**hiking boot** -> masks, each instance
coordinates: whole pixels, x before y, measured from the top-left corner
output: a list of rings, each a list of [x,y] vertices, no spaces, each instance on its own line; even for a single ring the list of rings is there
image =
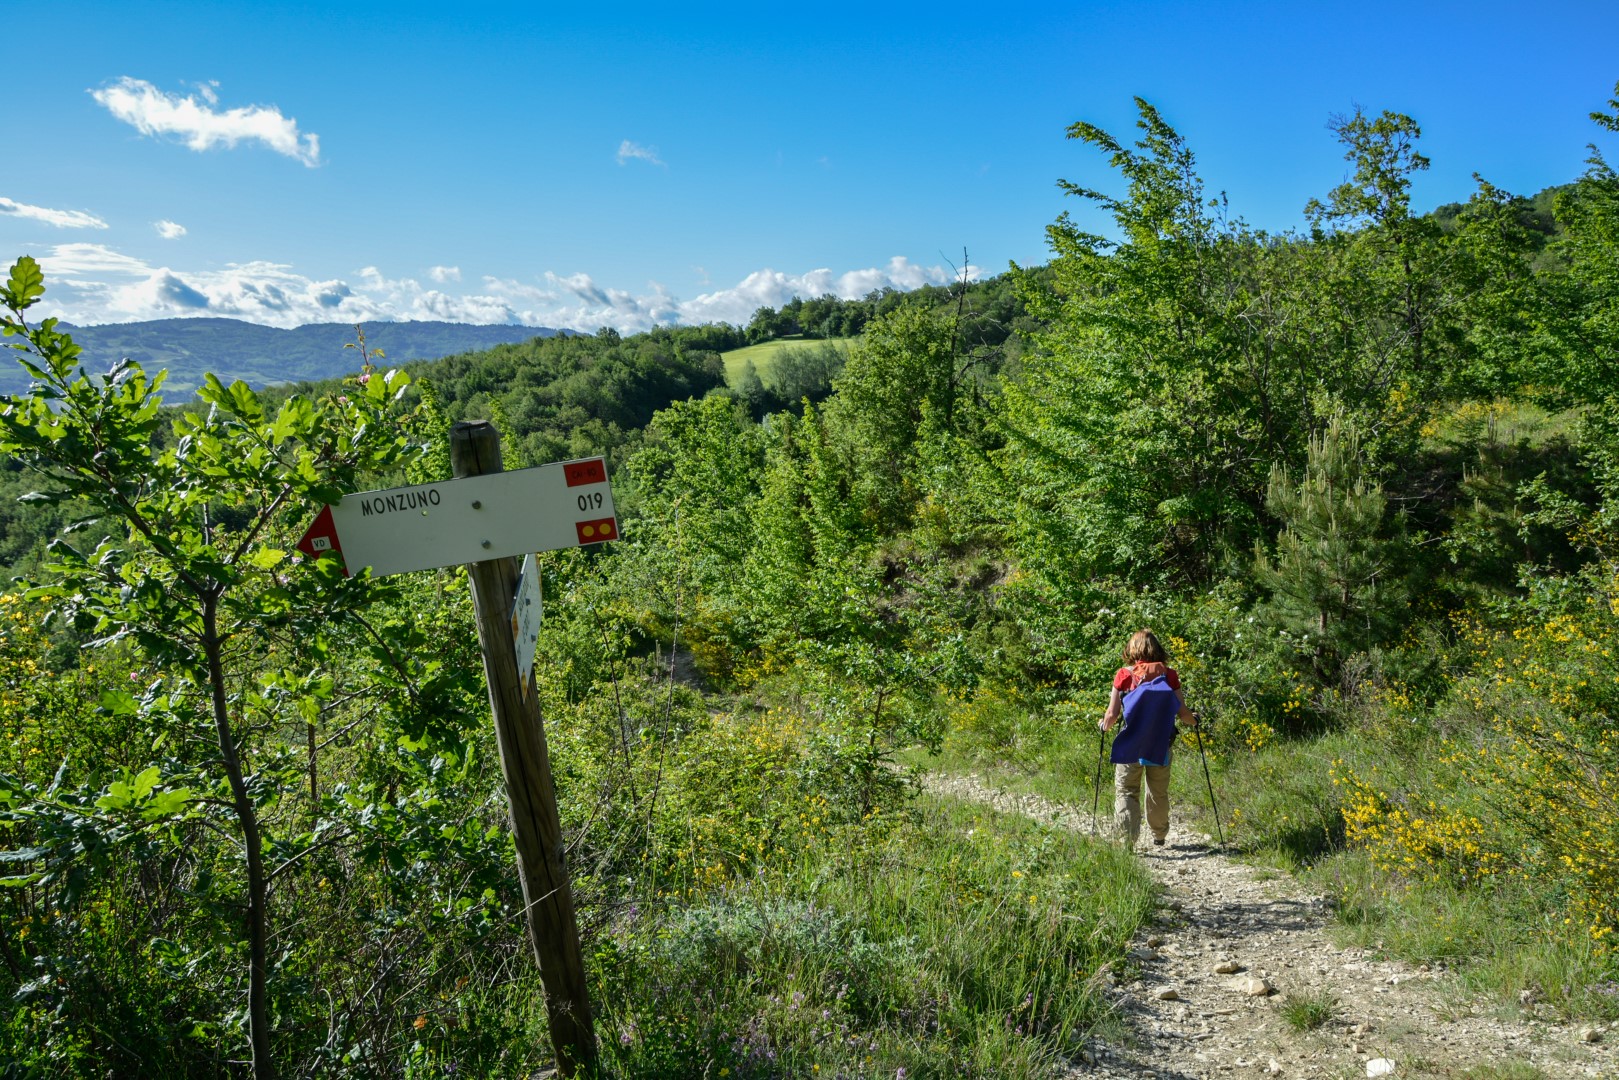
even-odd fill
[[[1164,846],[1166,842],[1166,837],[1154,837],[1151,843],[1155,846]]]

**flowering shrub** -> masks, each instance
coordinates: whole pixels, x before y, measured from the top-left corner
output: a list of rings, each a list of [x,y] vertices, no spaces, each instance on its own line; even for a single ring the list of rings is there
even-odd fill
[[[79,667],[52,671],[52,643],[37,605],[14,593],[0,594],[0,775],[47,783],[66,759],[70,775],[79,776],[88,771],[112,769],[119,748],[139,737],[114,715],[114,709],[96,707],[99,697],[141,692],[134,675],[112,674],[112,665],[102,656]]]
[[[1478,623],[1466,626],[1465,641],[1474,651],[1475,673],[1461,681],[1410,776],[1398,781],[1370,766],[1359,770],[1335,762],[1333,780],[1339,789],[1348,842],[1365,849],[1378,866],[1416,880],[1442,880],[1458,886],[1477,886],[1504,875],[1564,905],[1562,925],[1607,950],[1619,921],[1619,853],[1612,840],[1619,832],[1619,736],[1612,719],[1619,706],[1619,666],[1613,655],[1619,628],[1614,602],[1597,596],[1547,612],[1543,595],[1520,610],[1515,624],[1496,631]],[[1404,702],[1396,694],[1384,701],[1385,712],[1397,712]]]
[[[1491,737],[1481,741],[1470,757],[1456,759],[1468,778],[1471,802],[1493,818],[1500,848],[1518,874],[1554,885],[1570,899],[1565,922],[1606,947],[1619,922],[1619,853],[1613,838],[1619,835],[1619,734],[1612,719],[1619,710],[1619,665],[1613,657],[1619,630],[1614,601],[1596,595],[1575,610],[1516,628],[1498,640],[1490,665],[1460,691],[1491,716]]]
[[[1365,778],[1346,768],[1341,760],[1333,763],[1333,783],[1340,787],[1347,842],[1365,848],[1380,868],[1402,874],[1440,876],[1458,885],[1481,881],[1504,867],[1503,853],[1486,847],[1485,825],[1480,819],[1431,799],[1422,800],[1408,792],[1392,794],[1376,786],[1376,772]],[[1454,765],[1454,755],[1445,755],[1440,764]]]

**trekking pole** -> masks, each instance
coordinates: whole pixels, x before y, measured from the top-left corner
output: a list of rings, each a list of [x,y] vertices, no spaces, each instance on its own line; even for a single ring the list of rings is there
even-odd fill
[[[1220,827],[1218,809],[1213,790],[1201,733],[1201,720],[1193,729],[1197,743],[1205,777],[1220,846],[1224,846],[1223,833]]]
[[[1098,817],[1100,786],[1103,758],[1105,754],[1105,732],[1099,729],[1099,752],[1094,784],[1092,826],[1092,835],[1095,836],[1099,834]]]

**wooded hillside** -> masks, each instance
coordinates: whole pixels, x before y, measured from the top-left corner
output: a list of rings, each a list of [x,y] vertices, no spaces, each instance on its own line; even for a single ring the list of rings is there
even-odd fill
[[[9,519],[6,553],[29,577],[0,600],[0,990],[0,1075],[220,1074],[527,1075],[548,1061],[545,1012],[528,950],[463,568],[371,580],[292,553],[315,507],[354,489],[445,478],[451,421],[490,418],[505,434],[508,467],[603,452],[610,466],[622,540],[543,556],[545,612],[536,671],[582,930],[602,1071],[610,1076],[1062,1076],[1105,1015],[1100,993],[1153,904],[1145,873],[1117,844],[919,794],[915,770],[968,771],[1081,808],[1093,799],[1099,720],[1128,635],[1155,630],[1204,728],[1223,832],[1245,856],[1306,876],[1336,897],[1345,933],[1414,962],[1453,965],[1508,1003],[1526,990],[1565,1017],[1619,1018],[1618,661],[1619,173],[1594,149],[1584,174],[1540,200],[1480,184],[1469,202],[1432,216],[1412,211],[1409,186],[1427,162],[1409,116],[1357,113],[1335,124],[1348,175],[1281,235],[1252,230],[1209,195],[1190,145],[1144,100],[1133,138],[1076,122],[1069,138],[1115,170],[1104,190],[1064,188],[1112,217],[1106,236],[1061,217],[1048,228],[1051,261],[968,286],[760,312],[750,325],[550,339],[263,394],[213,381],[182,406],[135,364],[103,379],[77,375],[75,345],[26,311],[50,283],[19,261],[1,298],[36,388],[8,397],[0,419],[12,490],[40,490],[47,516]],[[841,337],[859,330],[844,361],[756,385],[727,385],[721,352],[781,333]],[[1189,768],[1176,764],[1175,804],[1213,811]],[[32,554],[27,539],[81,518],[93,523]],[[1618,99],[1593,116],[1599,141],[1619,132]]]

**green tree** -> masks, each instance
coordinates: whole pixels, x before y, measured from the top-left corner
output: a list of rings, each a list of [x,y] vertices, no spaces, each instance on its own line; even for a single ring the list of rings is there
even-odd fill
[[[891,531],[908,523],[919,495],[914,483],[916,445],[928,426],[952,430],[956,424],[961,384],[967,373],[957,369],[955,315],[935,313],[911,304],[874,320],[852,350],[821,414],[834,443],[828,448],[840,458],[839,474],[845,489],[840,495],[880,528]]]
[[[1277,322],[1275,296],[1250,273],[1263,251],[1240,226],[1216,218],[1187,143],[1151,105],[1138,99],[1140,139],[1132,149],[1087,122],[1071,126],[1068,136],[1103,151],[1128,185],[1120,198],[1063,181],[1065,193],[1095,203],[1113,217],[1119,241],[1082,231],[1065,214],[1047,230],[1053,256],[1049,277],[1020,272],[1026,304],[1048,324],[1006,395],[1004,422],[1016,449],[1009,461],[1025,503],[1017,510],[1024,534],[1059,561],[1050,568],[1060,577],[1123,574],[1136,579],[1206,577],[1227,534],[1251,530],[1260,463],[1289,425],[1293,403],[1281,390],[1287,364],[1266,335]]]
[[[91,552],[56,541],[48,581],[31,592],[100,645],[129,640],[157,680],[140,700],[126,694],[105,703],[114,710],[146,713],[162,726],[211,729],[217,757],[168,774],[159,763],[115,783],[95,803],[66,801],[57,789],[7,792],[11,821],[32,825],[44,842],[10,858],[40,867],[12,877],[12,883],[74,878],[82,860],[140,831],[129,826],[191,815],[238,836],[245,897],[242,934],[248,939],[248,1031],[254,1076],[271,1077],[271,882],[319,839],[266,834],[263,814],[303,773],[292,760],[297,748],[272,734],[317,714],[333,683],[319,662],[333,613],[361,611],[371,597],[369,581],[348,581],[329,559],[291,571],[296,558],[285,546],[288,531],[313,505],[336,502],[360,475],[401,466],[413,448],[402,429],[405,375],[366,369],[341,393],[316,401],[295,394],[271,414],[243,382],[226,387],[210,375],[198,394],[207,411],[182,413],[175,421],[173,445],[157,450],[163,376],[150,377],[128,360],[96,379],[77,369],[79,349],[51,318],[30,326],[23,315],[45,292],[37,262],[23,257],[0,289],[4,333],[34,382],[29,393],[7,397],[0,409],[0,448],[17,455],[50,486],[48,500],[80,500],[112,527],[113,536]],[[266,673],[256,664],[259,649],[290,625],[301,629],[311,667]],[[100,828],[106,840],[88,847],[76,830]]]
[[[1596,146],[1592,146],[1585,173],[1575,184],[1557,194],[1554,211],[1564,234],[1552,250],[1567,266],[1566,273],[1548,276],[1553,314],[1547,325],[1560,364],[1550,385],[1564,388],[1571,399],[1584,403],[1611,400],[1619,391],[1619,246],[1619,174]],[[1619,134],[1619,88],[1617,84],[1609,112],[1595,111],[1590,116],[1603,130]]]
[[[1256,577],[1271,594],[1270,611],[1279,622],[1319,643],[1317,653],[1328,666],[1384,640],[1406,601],[1405,584],[1400,575],[1404,555],[1399,530],[1388,531],[1386,500],[1379,485],[1370,481],[1355,422],[1339,414],[1309,441],[1307,462],[1298,480],[1281,464],[1272,470],[1266,507],[1283,523],[1273,557],[1260,548],[1256,553]]]
[[[634,520],[626,526],[622,565],[614,571],[645,615],[648,630],[674,638],[682,621],[695,625],[687,636],[713,674],[723,676],[743,646],[737,642],[736,624],[752,601],[739,586],[737,568],[753,542],[752,514],[763,461],[762,433],[741,404],[725,394],[679,402],[655,415],[645,434],[645,444],[625,465]]]
[[[766,400],[766,388],[759,375],[755,363],[750,359],[745,359],[737,375],[729,380],[732,395],[752,414],[761,414]]]
[[[1449,396],[1465,398],[1503,398],[1529,391],[1546,397],[1562,396],[1562,377],[1548,357],[1543,327],[1551,316],[1547,301],[1547,273],[1536,271],[1534,263],[1544,246],[1544,235],[1526,225],[1530,204],[1475,175],[1479,190],[1457,211],[1452,249],[1456,270],[1455,323],[1460,329],[1455,363],[1448,365],[1444,385]]]
[[[1328,366],[1336,405],[1351,408],[1368,420],[1363,435],[1381,445],[1390,457],[1410,447],[1422,417],[1421,403],[1450,389],[1458,341],[1464,330],[1455,316],[1464,279],[1457,277],[1453,247],[1434,218],[1410,213],[1411,177],[1429,168],[1429,160],[1415,149],[1422,130],[1411,117],[1387,110],[1373,118],[1358,109],[1351,116],[1336,118],[1331,125],[1353,167],[1352,177],[1330,191],[1325,202],[1312,199],[1305,208],[1313,245],[1324,258],[1312,262],[1320,276],[1301,282],[1335,310],[1317,309],[1311,322],[1319,341],[1317,360]]]
[[[817,403],[826,397],[845,364],[846,352],[834,343],[826,342],[814,346],[789,350],[776,354],[763,387],[781,408],[798,408],[805,398]]]
[[[1068,136],[1102,150],[1128,186],[1121,197],[1063,182],[1066,193],[1097,204],[1113,217],[1118,240],[1084,232],[1065,214],[1047,230],[1054,256],[1048,276],[1021,272],[1026,302],[1048,322],[1007,391],[1002,418],[1014,451],[1007,458],[1020,495],[1020,532],[1030,568],[1071,592],[1097,576],[1116,575],[1133,582],[1208,582],[1227,558],[1241,558],[1263,531],[1265,494],[1272,465],[1299,466],[1307,436],[1337,409],[1349,410],[1384,461],[1409,448],[1448,366],[1454,327],[1443,317],[1451,298],[1441,235],[1409,215],[1409,176],[1426,164],[1414,149],[1417,126],[1396,114],[1351,117],[1336,128],[1356,172],[1323,203],[1312,203],[1310,235],[1259,233],[1229,216],[1224,199],[1208,197],[1188,143],[1150,104],[1138,100],[1140,137],[1132,148],[1086,122],[1072,125]]]

